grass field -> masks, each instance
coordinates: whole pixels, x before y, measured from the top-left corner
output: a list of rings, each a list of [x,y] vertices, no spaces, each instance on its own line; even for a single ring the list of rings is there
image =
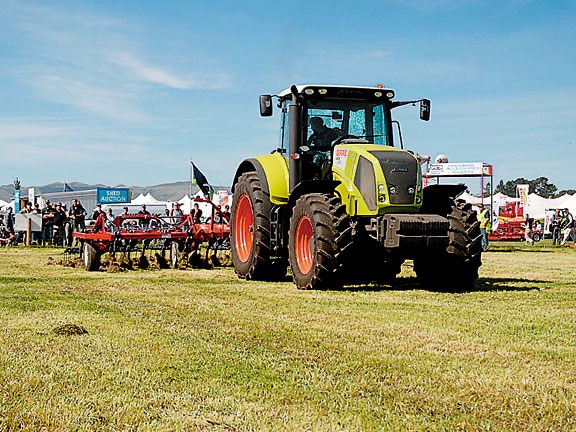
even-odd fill
[[[12,248],[0,250],[0,431],[136,430],[141,431],[218,430],[354,431],[367,430],[512,430],[557,431],[576,430],[576,250],[494,244],[485,256],[476,290],[455,294],[425,291],[419,288],[408,262],[396,287],[364,287],[335,291],[297,291],[291,282],[269,283],[239,281],[230,268],[214,270],[169,270],[90,273],[54,264],[63,257],[60,250]],[[57,330],[70,323],[89,332],[80,336]]]

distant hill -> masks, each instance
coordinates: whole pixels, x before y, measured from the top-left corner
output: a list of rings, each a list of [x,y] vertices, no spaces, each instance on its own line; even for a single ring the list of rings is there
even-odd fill
[[[125,187],[131,189],[133,198],[135,198],[141,193],[145,194],[150,193],[159,200],[165,200],[172,201],[180,199],[186,194],[190,194],[191,190],[189,181],[176,182],[150,186],[117,185],[91,184],[87,184],[79,182],[68,182],[67,184],[75,191],[87,190],[99,188],[118,187]],[[36,195],[58,192],[64,191],[64,184],[60,182],[56,182],[40,186],[29,186],[25,185],[21,186],[21,196],[27,196],[29,187],[34,187]],[[14,189],[12,184],[7,185],[0,185],[0,199],[7,201],[13,200],[13,193]],[[197,185],[192,185],[192,194],[196,193],[198,189]],[[227,187],[214,186],[214,190],[226,189],[230,189]]]

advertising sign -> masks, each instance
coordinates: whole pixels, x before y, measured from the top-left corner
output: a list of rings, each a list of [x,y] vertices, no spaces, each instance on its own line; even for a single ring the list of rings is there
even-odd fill
[[[27,231],[28,221],[29,219],[31,223],[31,232],[42,232],[42,218],[40,214],[21,214],[17,213],[19,214],[15,214],[15,225],[14,227],[15,231]]]
[[[97,188],[97,204],[110,204],[127,203],[131,202],[131,194],[129,188]]]
[[[20,189],[18,189],[14,191],[14,213],[19,213],[21,209],[20,204],[20,197],[21,197],[20,193]]]
[[[457,176],[480,175],[491,175],[491,166],[480,162],[467,162],[463,163],[447,163],[429,164],[427,174],[430,176]]]
[[[529,185],[517,185],[518,195],[520,199],[520,207],[524,207],[526,206],[528,201],[528,197]]]
[[[349,150],[345,148],[343,149],[339,148],[335,150],[334,155],[334,160],[333,165],[340,168],[340,169],[344,170],[346,165]]]

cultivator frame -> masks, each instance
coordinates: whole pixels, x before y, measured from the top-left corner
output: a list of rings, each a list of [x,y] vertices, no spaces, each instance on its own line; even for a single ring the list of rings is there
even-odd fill
[[[210,222],[204,223],[195,223],[191,215],[184,215],[175,223],[170,216],[162,216],[138,214],[119,215],[112,222],[108,222],[105,215],[101,214],[95,222],[94,227],[88,232],[74,232],[72,236],[80,242],[79,251],[86,271],[94,271],[99,269],[102,255],[108,253],[113,256],[119,252],[128,255],[129,259],[132,252],[139,251],[143,257],[152,244],[160,242],[162,258],[168,249],[170,255],[169,259],[171,268],[177,268],[182,252],[190,253],[199,250],[202,245],[206,245],[206,260],[210,251],[225,248],[230,234],[229,216],[224,213],[208,199],[196,198],[193,202],[202,202],[211,204],[212,211]],[[220,217],[221,223],[214,222],[216,214]]]

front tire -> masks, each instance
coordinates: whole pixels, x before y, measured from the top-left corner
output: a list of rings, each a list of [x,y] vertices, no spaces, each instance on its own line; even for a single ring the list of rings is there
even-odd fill
[[[343,263],[343,254],[350,245],[350,224],[344,208],[336,197],[322,194],[307,194],[297,200],[290,222],[289,243],[289,258],[293,279],[298,289],[318,289],[339,288],[342,284],[341,272]]]
[[[231,216],[231,252],[235,271],[240,278],[256,280],[278,280],[286,275],[286,263],[281,261],[272,262],[270,246],[271,230],[271,224],[270,220],[272,207],[270,200],[263,191],[260,180],[255,172],[247,172],[240,176],[235,186]]]
[[[455,200],[451,212],[447,217],[449,221],[449,243],[444,253],[432,253],[414,258],[414,268],[418,278],[423,285],[428,288],[450,292],[472,290],[478,277],[478,270],[481,265],[481,255],[482,251],[480,225],[475,212],[469,204],[462,200]]]

